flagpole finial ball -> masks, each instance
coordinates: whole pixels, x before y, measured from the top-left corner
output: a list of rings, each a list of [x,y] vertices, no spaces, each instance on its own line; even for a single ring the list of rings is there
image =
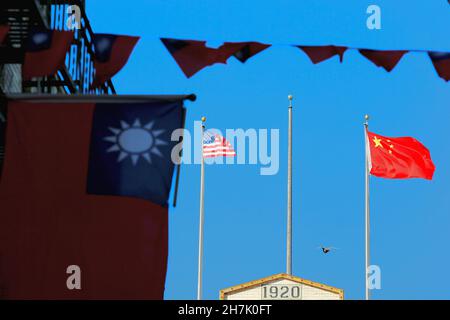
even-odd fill
[[[366,114],[364,118],[365,118],[366,121],[370,120],[369,119],[369,115]]]
[[[202,122],[206,122],[206,117],[202,117],[201,120]]]
[[[288,99],[291,100],[293,99],[293,96],[292,95],[288,95]]]

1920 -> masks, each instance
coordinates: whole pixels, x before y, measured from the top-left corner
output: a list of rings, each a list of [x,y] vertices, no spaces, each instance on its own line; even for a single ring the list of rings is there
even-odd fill
[[[277,284],[272,285],[266,285],[262,286],[262,299],[301,299],[301,287],[298,285],[291,285]]]

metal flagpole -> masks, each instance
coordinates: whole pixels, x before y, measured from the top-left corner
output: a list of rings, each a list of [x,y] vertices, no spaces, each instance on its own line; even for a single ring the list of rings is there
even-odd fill
[[[369,280],[369,275],[370,257],[369,253],[370,237],[370,219],[369,186],[369,143],[367,135],[369,115],[365,115],[364,129],[365,143],[365,299],[370,301]]]
[[[288,114],[288,164],[287,187],[287,255],[286,253],[287,260],[286,273],[291,276],[292,272],[292,103],[293,95],[288,96],[289,101]]]
[[[173,203],[173,207],[176,207],[177,203],[177,200],[179,185],[180,174],[182,157],[183,149],[181,149],[180,152],[179,157],[179,161],[177,165],[176,173],[176,177],[174,191]],[[181,143],[183,143],[184,138],[184,134],[186,115],[186,110],[183,106],[182,111],[182,122],[183,134],[181,137]]]
[[[202,279],[203,257],[203,238],[204,216],[204,168],[203,145],[203,138],[205,126],[204,125],[206,118],[202,116],[201,133],[201,170],[200,193],[200,201],[199,224],[199,232],[198,255],[198,279],[197,296],[197,300],[202,300]]]

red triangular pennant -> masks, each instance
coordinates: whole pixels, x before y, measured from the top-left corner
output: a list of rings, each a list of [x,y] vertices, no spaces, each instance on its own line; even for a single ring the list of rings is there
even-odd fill
[[[428,54],[437,72],[440,77],[447,81],[450,81],[450,53],[442,52],[428,52]]]
[[[380,67],[383,67],[386,71],[390,72],[397,64],[403,56],[403,55],[409,51],[395,50],[385,51],[377,50],[363,49],[359,49],[359,52],[364,56],[371,61],[376,65]]]
[[[305,52],[314,64],[316,64],[328,59],[338,54],[341,62],[343,61],[343,56],[348,47],[328,45],[329,46],[296,46]]]

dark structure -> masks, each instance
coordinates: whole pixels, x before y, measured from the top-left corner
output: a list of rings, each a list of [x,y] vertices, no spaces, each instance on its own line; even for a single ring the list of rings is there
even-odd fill
[[[0,86],[5,93],[13,92],[48,93],[65,93],[69,94],[80,93],[114,94],[115,90],[111,80],[104,84],[98,89],[94,90],[90,89],[94,73],[93,58],[93,32],[85,11],[85,1],[79,0],[66,1],[44,0],[2,0],[0,6],[0,24],[9,25],[10,29],[4,45],[0,47]],[[66,65],[53,76],[38,78],[28,81],[21,81],[21,64],[23,60],[23,51],[29,32],[32,27],[44,27],[57,30],[68,30],[71,26],[75,33],[75,39],[66,57]],[[67,23],[69,19],[76,19],[76,10],[72,10],[73,6],[80,10],[79,22],[82,28],[74,28]]]
[[[0,25],[9,25],[9,31],[4,43],[0,45],[0,95],[16,93],[33,94],[115,94],[116,92],[111,81],[106,82],[99,88],[94,90],[90,88],[95,72],[93,62],[93,32],[86,14],[84,0],[59,1],[55,0],[0,0]],[[52,76],[35,78],[29,81],[23,81],[21,73],[24,54],[24,49],[30,29],[35,27],[43,27],[58,30],[68,30],[72,27],[75,33],[73,42],[69,51],[66,56],[65,66]],[[6,121],[6,113],[5,106],[0,99],[0,174],[4,156],[4,145]],[[79,23],[80,28],[76,28],[74,23],[68,24],[69,20]]]

